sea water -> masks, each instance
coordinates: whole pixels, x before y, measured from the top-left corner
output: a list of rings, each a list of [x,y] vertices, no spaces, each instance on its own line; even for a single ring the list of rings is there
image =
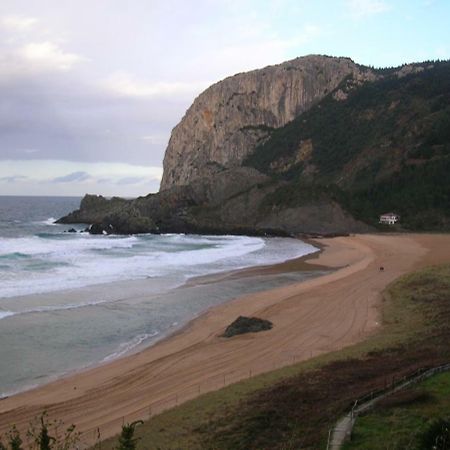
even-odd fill
[[[246,267],[278,263],[316,251],[313,246],[294,239],[238,236],[207,236],[183,234],[119,236],[90,235],[84,232],[85,225],[56,225],[55,219],[78,207],[80,199],[64,197],[0,197],[0,397],[39,384],[70,371],[109,361],[154,342],[172,332],[206,309],[239,295],[311,277],[310,273],[295,273],[249,278],[232,278],[213,283],[185,283],[197,277],[227,272]],[[73,227],[77,232],[68,232]]]

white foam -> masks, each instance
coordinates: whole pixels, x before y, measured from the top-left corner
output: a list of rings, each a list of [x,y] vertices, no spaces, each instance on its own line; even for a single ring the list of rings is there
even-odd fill
[[[260,238],[253,238],[242,236],[226,238],[221,242],[217,239],[213,240],[203,239],[202,238],[192,241],[193,244],[208,244],[214,246],[211,248],[188,250],[181,251],[174,256],[172,253],[162,253],[157,256],[157,261],[167,266],[194,266],[202,264],[208,264],[227,259],[239,257],[262,249],[265,245],[264,240]],[[189,238],[184,241],[189,242]]]
[[[148,339],[160,334],[156,331],[152,333],[148,333],[140,334],[136,336],[131,340],[127,342],[120,344],[117,350],[104,358],[101,362],[107,362],[120,357],[130,352],[141,344]]]
[[[49,218],[40,222],[37,222],[48,226],[54,226],[59,224],[55,223],[57,219],[53,217],[49,217]]]
[[[20,311],[0,311],[0,320],[10,317],[21,315],[36,313],[41,313],[63,311],[77,309],[87,307],[94,306],[106,303],[111,303],[107,300],[103,300],[99,301],[93,301],[74,304],[68,304],[53,306],[48,305],[35,308],[27,309]]]
[[[257,237],[237,236],[207,236],[177,235],[155,236],[150,235],[136,236],[96,236],[76,234],[72,235],[67,234],[54,238],[38,237],[3,239],[0,243],[0,255],[7,257],[19,253],[29,257],[8,260],[11,270],[0,272],[0,298],[63,290],[110,282],[152,278],[169,279],[165,288],[172,288],[181,284],[188,278],[202,275],[252,266],[280,262],[316,251],[314,247],[297,240],[283,239],[265,239]]]
[[[31,384],[23,388],[20,388],[13,390],[5,392],[0,392],[0,400],[3,399],[16,395],[25,391],[30,390],[34,388],[38,387],[38,384],[34,383],[35,384]]]
[[[16,253],[22,253],[28,255],[50,255],[54,257],[69,255],[77,252],[89,250],[103,250],[117,248],[131,248],[137,240],[136,236],[118,237],[112,237],[94,236],[87,234],[70,234],[63,235],[64,239],[50,239],[37,236],[16,238],[7,238],[0,240],[0,255],[4,255]],[[61,235],[54,235],[59,237]]]
[[[0,311],[0,320],[11,316],[15,315],[15,313],[11,311]]]

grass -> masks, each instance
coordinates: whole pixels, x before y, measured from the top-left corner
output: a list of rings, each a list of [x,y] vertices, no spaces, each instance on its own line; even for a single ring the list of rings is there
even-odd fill
[[[341,351],[332,353],[250,379],[202,396],[153,418],[137,429],[137,434],[141,439],[138,449],[193,449],[234,449],[315,449],[325,448],[328,430],[355,400],[374,389],[381,388],[395,378],[411,373],[420,367],[429,367],[450,361],[450,350],[448,346],[450,335],[450,264],[438,267],[432,267],[402,278],[389,287],[385,293],[382,309],[383,326],[380,332],[365,341]],[[102,450],[114,449],[115,440],[108,440],[102,444]],[[418,422],[411,419],[411,427]],[[381,429],[384,425],[372,425]]]
[[[374,450],[387,449],[394,450],[419,449],[419,438],[433,420],[450,416],[450,373],[442,373],[431,378],[412,388],[389,397],[368,414],[359,418],[354,429],[352,441],[344,446],[343,450]],[[385,443],[383,447],[379,447],[381,442]]]

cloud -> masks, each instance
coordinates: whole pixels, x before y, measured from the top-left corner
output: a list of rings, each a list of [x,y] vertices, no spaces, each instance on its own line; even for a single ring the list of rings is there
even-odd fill
[[[23,181],[27,179],[28,179],[28,177],[20,175],[14,175],[12,176],[8,176],[2,177],[0,178],[0,182],[13,183],[17,182],[18,181]]]
[[[66,41],[61,33],[54,33],[35,17],[16,15],[0,16],[0,64],[2,69],[0,74],[1,78],[13,78],[18,75],[30,77],[42,72],[56,71],[67,72],[77,64],[87,60],[87,58],[77,53],[69,51],[61,47],[61,43]]]
[[[5,29],[9,31],[18,32],[24,32],[29,30],[34,27],[37,23],[39,19],[32,17],[19,16],[13,15],[7,15],[9,16],[4,16],[0,18],[0,26]]]
[[[69,174],[52,179],[51,182],[56,183],[80,182],[85,181],[91,178],[91,177],[87,172],[81,171],[76,171],[78,172],[73,172]]]
[[[146,166],[118,163],[102,162],[88,163],[58,160],[2,160],[0,166],[0,181],[3,195],[64,195],[81,196],[87,192],[110,196],[114,195],[130,197],[136,197],[157,191],[162,175],[162,167]]]
[[[150,181],[148,177],[126,177],[118,180],[117,180],[116,184],[119,185],[142,184],[140,183],[142,183]]]
[[[151,144],[158,145],[163,144],[167,144],[169,139],[169,135],[167,134],[163,134],[161,135],[145,135],[140,137],[139,139],[143,141],[147,142]]]
[[[348,12],[351,18],[358,20],[374,15],[385,12],[391,9],[389,4],[382,0],[345,0],[345,4]]]
[[[111,74],[104,82],[104,86],[112,92],[122,96],[137,97],[164,97],[176,95],[183,95],[194,96],[209,86],[210,82],[154,82],[137,79],[134,75],[122,71]]]
[[[253,31],[247,39],[240,39],[241,34],[245,35],[246,31],[236,33],[236,38],[232,39],[222,46],[211,50],[207,57],[208,65],[204,64],[204,54],[194,60],[194,65],[200,66],[205,65],[205,70],[222,74],[219,79],[233,74],[282,62],[290,58],[306,54],[305,47],[316,39],[324,35],[325,31],[323,27],[310,22],[288,33],[283,34],[266,32],[264,24],[260,25],[246,24]]]
[[[18,55],[27,62],[35,66],[46,69],[51,69],[63,71],[70,70],[74,65],[87,60],[83,56],[73,53],[63,51],[57,44],[49,41],[42,42],[32,42],[25,45],[18,50]]]
[[[435,53],[435,54],[438,59],[442,60],[446,60],[450,58],[450,52],[448,47],[444,45],[437,47]]]
[[[288,49],[293,47],[297,47],[311,42],[315,39],[323,35],[323,30],[320,26],[313,24],[307,24],[302,28],[298,34],[295,34],[289,38],[281,41],[281,44],[285,46]]]
[[[38,153],[39,151],[39,149],[31,148],[26,148],[21,150],[23,151],[22,152],[26,154],[31,154]]]

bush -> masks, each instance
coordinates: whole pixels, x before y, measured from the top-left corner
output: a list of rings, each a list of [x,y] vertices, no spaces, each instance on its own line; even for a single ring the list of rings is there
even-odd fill
[[[119,444],[116,450],[135,450],[137,443],[139,439],[134,438],[134,434],[135,428],[138,424],[143,424],[143,421],[139,420],[131,423],[132,424],[126,424],[122,426],[122,430],[121,434],[119,438]]]
[[[450,450],[450,421],[447,419],[441,419],[434,420],[423,433],[420,438],[419,450]]]
[[[60,421],[49,421],[47,413],[44,413],[32,423],[26,433],[27,440],[25,448],[32,450],[71,450],[77,447],[80,435],[75,430],[75,426],[71,425],[61,433],[61,428],[65,425]],[[5,445],[0,438],[0,450],[24,450],[22,437],[15,424],[6,435],[7,443]]]

